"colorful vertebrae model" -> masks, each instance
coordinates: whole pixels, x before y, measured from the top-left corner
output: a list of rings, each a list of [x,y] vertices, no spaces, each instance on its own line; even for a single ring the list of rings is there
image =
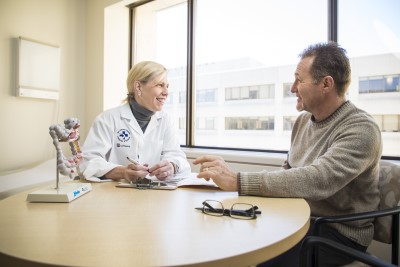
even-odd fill
[[[49,128],[49,133],[53,140],[53,144],[56,150],[57,156],[57,168],[59,173],[64,175],[68,175],[72,179],[74,178],[73,175],[75,172],[75,168],[79,175],[79,164],[82,159],[82,154],[79,142],[79,133],[80,121],[76,118],[68,118],[64,120],[64,126],[57,124],[51,125]],[[70,146],[72,154],[72,157],[68,158],[65,157],[59,142],[68,142]]]

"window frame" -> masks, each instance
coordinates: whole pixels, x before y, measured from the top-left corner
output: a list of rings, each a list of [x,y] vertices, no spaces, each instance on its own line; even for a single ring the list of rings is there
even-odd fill
[[[196,94],[195,89],[195,62],[194,58],[195,20],[195,4],[196,0],[187,0],[187,58],[186,81],[187,88],[186,95],[186,144],[180,146],[186,148],[197,148],[202,149],[225,150],[272,153],[287,154],[288,150],[253,149],[249,149],[229,147],[222,147],[202,146],[194,145],[195,120],[196,121],[194,112],[196,102],[195,98]],[[127,6],[129,10],[129,69],[133,66],[134,58],[134,41],[135,35],[134,18],[135,8],[157,0],[139,0]],[[327,0],[328,4],[328,18],[327,41],[338,41],[338,0]],[[400,157],[394,156],[386,156],[382,155],[380,159],[391,160],[400,160]],[[231,100],[241,100],[240,98],[238,99],[228,99]]]

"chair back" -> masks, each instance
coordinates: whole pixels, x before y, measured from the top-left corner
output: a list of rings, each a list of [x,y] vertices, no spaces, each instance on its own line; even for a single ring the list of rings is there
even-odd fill
[[[388,209],[398,206],[400,199],[400,165],[395,164],[388,161],[380,160],[380,166],[379,181],[380,199],[379,210]],[[374,222],[374,240],[390,244],[392,243],[392,231],[394,230],[392,226],[393,221],[392,216],[377,217]],[[398,234],[398,229],[394,231]]]

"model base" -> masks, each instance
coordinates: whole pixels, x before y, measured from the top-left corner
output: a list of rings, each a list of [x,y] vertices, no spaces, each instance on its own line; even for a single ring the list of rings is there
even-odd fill
[[[43,189],[29,193],[27,197],[27,201],[32,202],[58,202],[63,203],[63,202],[67,203],[72,201],[77,198],[91,191],[92,187],[90,183],[69,183],[65,184],[61,184],[58,189],[51,187]]]

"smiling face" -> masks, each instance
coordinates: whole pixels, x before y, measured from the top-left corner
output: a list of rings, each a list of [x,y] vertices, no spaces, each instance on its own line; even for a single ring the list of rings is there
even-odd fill
[[[135,98],[136,102],[145,108],[151,111],[156,112],[162,110],[163,107],[167,99],[168,95],[168,89],[169,85],[166,74],[161,74],[163,75],[158,76],[151,80],[146,83],[138,82],[140,81],[135,81],[135,92],[136,90]]]
[[[295,80],[291,88],[291,92],[296,94],[297,100],[296,108],[299,112],[304,110],[313,113],[321,105],[323,93],[321,83],[314,80],[310,73],[310,68],[313,62],[314,57],[307,57],[302,59],[297,66],[295,74]]]

